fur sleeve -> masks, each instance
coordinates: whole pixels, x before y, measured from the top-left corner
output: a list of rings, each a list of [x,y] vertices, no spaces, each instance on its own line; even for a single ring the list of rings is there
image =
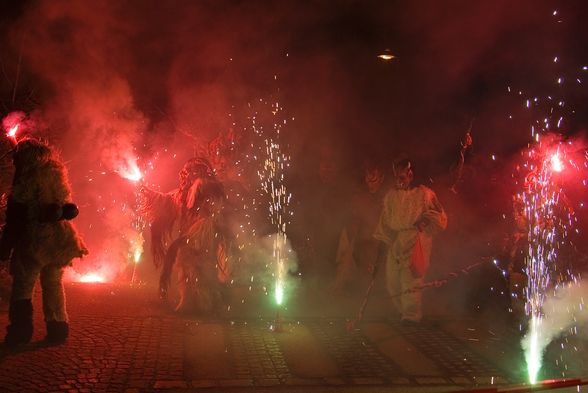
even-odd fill
[[[71,187],[69,183],[67,171],[63,165],[55,161],[50,161],[41,171],[42,178],[40,180],[42,183],[41,190],[39,198],[41,203],[53,203],[64,204],[72,201],[71,198]]]
[[[140,214],[144,215],[150,224],[151,236],[151,245],[154,263],[158,268],[163,262],[166,251],[166,244],[171,239],[174,222],[178,215],[178,207],[176,201],[178,192],[176,191],[164,194],[156,191],[144,188],[142,191],[142,205],[139,210]]]

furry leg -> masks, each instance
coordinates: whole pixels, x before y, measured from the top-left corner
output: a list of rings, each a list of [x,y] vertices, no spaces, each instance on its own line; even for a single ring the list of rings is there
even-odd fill
[[[46,322],[55,321],[67,322],[66,306],[64,290],[62,282],[63,270],[60,266],[48,265],[41,270],[40,278],[42,291],[44,317]]]

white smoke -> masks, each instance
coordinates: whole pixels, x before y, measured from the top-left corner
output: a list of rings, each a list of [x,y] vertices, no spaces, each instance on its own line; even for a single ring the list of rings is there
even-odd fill
[[[242,264],[236,275],[236,280],[242,284],[252,282],[260,283],[263,287],[263,292],[274,295],[277,278],[278,267],[277,266],[276,250],[274,246],[277,234],[274,233],[263,237],[259,237],[251,238],[249,244],[242,249]],[[289,239],[281,247],[280,253],[283,266],[283,286],[287,296],[297,287],[297,281],[294,274],[298,271],[298,259],[296,253],[293,249]]]
[[[561,286],[555,290],[552,296],[548,296],[545,301],[543,307],[543,315],[535,330],[533,327],[533,320],[529,320],[529,325],[528,332],[523,339],[521,344],[526,356],[527,364],[534,360],[540,363],[544,352],[548,345],[554,340],[561,336],[565,336],[582,332],[581,327],[588,324],[588,313],[586,309],[585,301],[588,297],[588,281],[584,280],[583,281],[571,282]],[[532,344],[535,339],[536,345]],[[536,356],[536,359],[531,359]]]

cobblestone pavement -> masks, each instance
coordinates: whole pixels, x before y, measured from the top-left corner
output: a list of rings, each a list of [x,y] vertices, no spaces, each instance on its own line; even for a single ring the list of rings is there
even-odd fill
[[[0,392],[124,392],[183,391],[203,389],[207,391],[244,391],[251,389],[267,391],[443,391],[520,382],[520,375],[510,362],[517,362],[520,356],[508,341],[475,326],[475,321],[440,322],[417,327],[406,327],[385,318],[368,318],[360,328],[348,333],[343,317],[313,317],[284,319],[280,324],[281,332],[275,332],[276,321],[271,318],[253,317],[202,319],[177,316],[154,299],[154,290],[107,285],[71,284],[66,287],[71,328],[71,336],[66,344],[59,346],[45,346],[42,341],[45,332],[38,295],[35,299],[35,333],[33,343],[18,349],[0,348]],[[6,309],[0,313],[0,321],[4,327],[7,322]]]

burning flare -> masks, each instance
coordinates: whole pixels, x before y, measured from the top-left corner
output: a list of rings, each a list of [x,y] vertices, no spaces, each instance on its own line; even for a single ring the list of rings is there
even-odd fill
[[[143,176],[136,162],[132,161],[128,161],[127,163],[127,167],[120,170],[118,172],[122,177],[131,181],[136,182],[142,180]]]
[[[551,164],[551,169],[555,172],[562,172],[564,168],[564,167],[558,152],[552,155],[550,160]]]
[[[16,139],[16,135],[18,131],[19,127],[19,124],[16,124],[8,130],[7,135],[9,138]]]
[[[88,273],[83,275],[79,278],[79,282],[86,283],[102,283],[106,282],[106,279],[101,275],[97,273]]]

